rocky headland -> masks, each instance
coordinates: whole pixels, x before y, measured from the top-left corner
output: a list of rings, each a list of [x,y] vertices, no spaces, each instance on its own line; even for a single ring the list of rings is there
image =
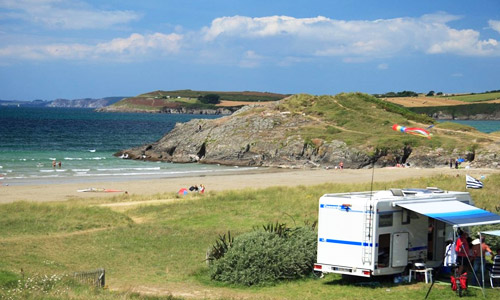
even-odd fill
[[[434,121],[426,116],[413,113],[405,109],[365,94],[351,93],[328,96],[295,95],[279,101],[261,105],[245,106],[231,115],[212,120],[192,120],[186,123],[178,123],[174,129],[158,141],[135,148],[120,151],[114,155],[132,159],[185,163],[197,162],[201,163],[243,166],[259,166],[293,168],[333,168],[342,162],[345,168],[364,168],[372,165],[385,166],[408,165],[412,167],[434,167],[448,165],[449,161],[458,157],[465,158],[469,167],[480,167],[499,168],[500,148],[500,135],[481,133],[468,126],[455,127],[444,123],[436,124],[431,131],[432,135],[431,139],[411,135],[393,131],[391,127],[394,123],[414,127],[426,127]]]
[[[144,109],[131,107],[113,106],[101,107],[103,108],[96,109],[96,111],[101,112],[123,112],[146,113],[156,113],[179,114],[191,114],[214,115],[230,115],[242,107],[232,107],[208,108],[198,108],[176,107],[168,107],[166,106],[155,109]]]

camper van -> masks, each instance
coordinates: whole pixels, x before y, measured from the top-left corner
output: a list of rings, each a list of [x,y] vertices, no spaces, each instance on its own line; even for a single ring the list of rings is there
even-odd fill
[[[444,191],[437,188],[427,188],[425,189],[394,189],[383,191],[326,194],[319,199],[318,232],[317,263],[313,265],[316,272],[341,274],[366,277],[403,273],[410,264],[421,261],[428,267],[437,267],[443,262],[447,239],[453,238],[458,227],[465,227],[474,225],[500,223],[500,216],[472,206],[473,202],[468,192]]]

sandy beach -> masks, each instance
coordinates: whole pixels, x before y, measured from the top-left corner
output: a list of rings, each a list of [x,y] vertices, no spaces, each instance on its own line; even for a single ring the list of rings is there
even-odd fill
[[[251,172],[245,172],[237,174],[213,175],[156,179],[120,181],[93,183],[49,184],[44,185],[0,186],[0,203],[8,203],[16,201],[63,201],[71,199],[82,199],[98,197],[112,197],[120,193],[90,192],[76,192],[80,189],[91,188],[101,188],[127,191],[130,195],[137,194],[145,196],[159,193],[176,192],[181,188],[197,184],[205,184],[207,192],[249,188],[262,188],[274,186],[283,186],[312,185],[330,182],[337,183],[357,183],[370,182],[372,178],[372,169],[362,169],[326,170],[322,169],[310,170],[265,169]],[[469,174],[473,176],[485,175],[500,172],[500,170],[486,169],[452,169],[443,167],[430,169],[408,168],[387,168],[375,169],[374,176],[374,182],[394,181],[400,179],[416,177],[426,177],[440,174],[455,175],[462,175]]]

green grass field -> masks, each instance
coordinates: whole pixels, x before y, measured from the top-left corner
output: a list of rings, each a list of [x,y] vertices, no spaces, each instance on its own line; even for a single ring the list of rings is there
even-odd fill
[[[316,221],[318,198],[325,193],[370,190],[370,184],[324,184],[310,187],[299,186],[286,188],[248,189],[189,196],[166,204],[109,208],[99,206],[104,200],[69,201],[62,203],[31,203],[21,202],[0,205],[0,288],[0,298],[7,298],[9,282],[26,277],[61,275],[79,271],[105,268],[109,290],[94,290],[67,280],[58,281],[45,292],[25,290],[16,294],[29,299],[171,299],[168,291],[175,292],[176,297],[228,299],[240,298],[265,299],[423,299],[430,285],[422,283],[395,285],[389,281],[378,281],[378,285],[362,285],[342,280],[340,276],[330,275],[320,279],[313,276],[302,280],[286,282],[273,286],[253,287],[230,286],[210,281],[205,260],[205,252],[220,235],[230,230],[232,235],[237,235],[269,223],[284,222],[291,226]],[[374,189],[435,186],[449,190],[464,190],[465,179],[461,177],[439,176],[430,178],[412,179],[389,183],[374,183]],[[484,181],[485,189],[470,191],[477,206],[495,212],[500,198],[500,174],[488,176]],[[428,299],[447,299],[455,296],[447,284],[436,284]],[[142,196],[115,196],[106,202],[117,202],[147,200]],[[482,298],[481,290],[470,288],[468,298]],[[487,299],[500,298],[500,291],[487,289]],[[158,194],[151,198],[162,199],[176,199],[175,194]],[[500,246],[500,241],[486,240],[491,245]]]
[[[441,96],[443,97],[455,100],[467,102],[478,102],[492,100],[500,99],[500,92],[494,92],[490,93],[470,94],[463,95],[449,96]]]

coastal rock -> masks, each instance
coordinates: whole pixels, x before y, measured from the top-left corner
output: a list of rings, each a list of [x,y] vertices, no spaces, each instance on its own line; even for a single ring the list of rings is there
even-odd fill
[[[448,113],[441,111],[439,111],[432,114],[431,113],[431,117],[437,120],[500,120],[500,111],[495,111],[489,114],[481,113],[465,115],[456,115]]]
[[[196,119],[185,123],[178,123],[173,130],[156,142],[116,153],[116,157],[125,155],[130,159],[184,163],[198,162],[202,163],[241,166],[260,166],[286,168],[335,168],[342,161],[345,168],[365,168],[374,165],[380,167],[400,165],[408,165],[414,167],[440,167],[448,165],[451,158],[462,157],[472,158],[471,166],[484,167],[493,167],[498,159],[500,152],[500,145],[492,143],[490,148],[484,147],[472,150],[451,149],[404,145],[392,148],[390,144],[381,144],[385,147],[375,148],[369,144],[349,144],[340,139],[326,139],[322,133],[328,130],[332,132],[347,132],[351,135],[361,134],[354,130],[348,129],[329,123],[316,115],[309,115],[303,111],[288,111],[281,101],[263,106],[245,106],[231,115],[211,120]],[[317,137],[311,138],[308,128],[312,130],[323,129],[318,131]],[[319,99],[303,101],[309,107]],[[395,134],[388,125],[387,134]]]
[[[108,98],[94,99],[89,98],[81,99],[75,99],[71,100],[65,99],[57,99],[50,102],[46,107],[53,107],[76,108],[92,108],[99,109],[117,102],[124,97],[106,97]]]
[[[190,114],[213,115],[230,115],[240,107],[222,107],[215,109],[190,108],[182,107],[173,108],[169,107],[162,107],[145,109],[135,108],[116,106],[109,106],[96,109],[97,112],[123,112],[146,113],[156,113],[179,114]]]

